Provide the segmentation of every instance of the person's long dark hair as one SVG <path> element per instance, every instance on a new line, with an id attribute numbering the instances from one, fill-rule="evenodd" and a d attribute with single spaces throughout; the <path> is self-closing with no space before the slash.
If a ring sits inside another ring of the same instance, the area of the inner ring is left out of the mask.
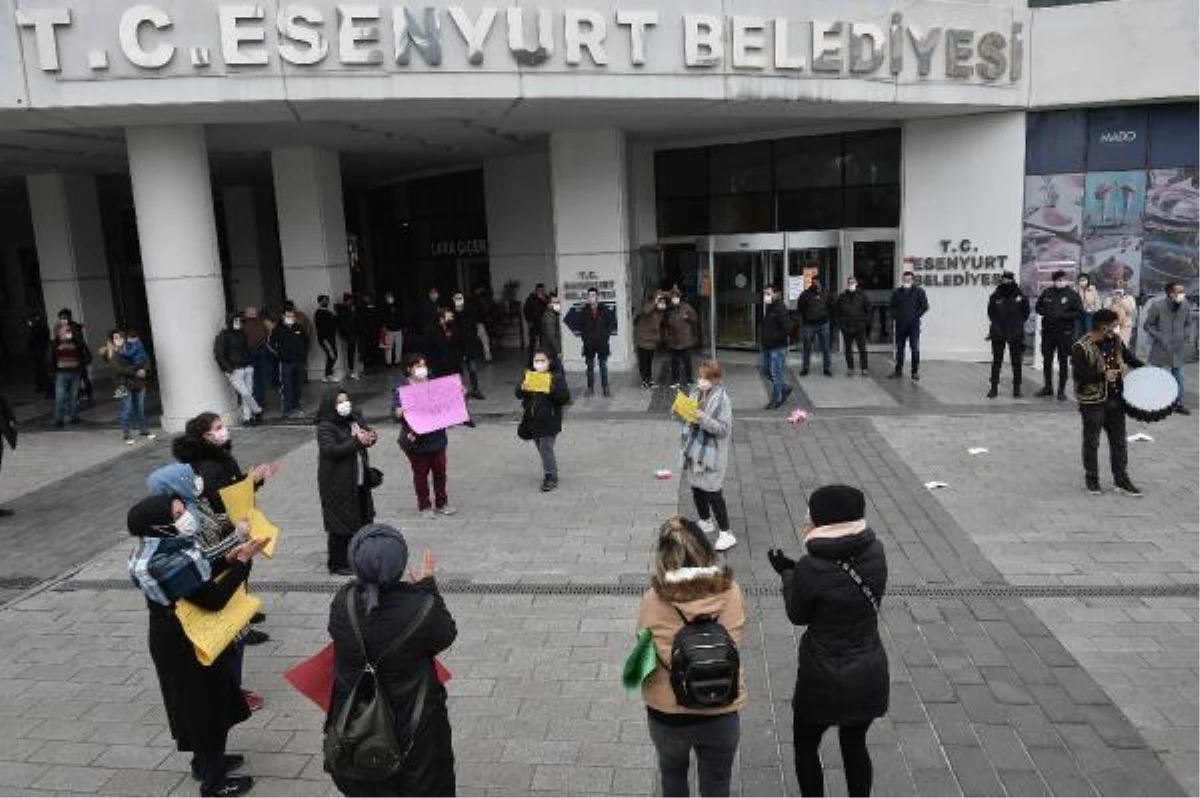
<path id="1" fill-rule="evenodd" d="M 207 411 L 199 414 L 186 422 L 184 430 L 184 438 L 197 443 L 212 445 L 204 436 L 211 430 L 214 421 L 220 420 L 221 416 L 215 412 Z"/>

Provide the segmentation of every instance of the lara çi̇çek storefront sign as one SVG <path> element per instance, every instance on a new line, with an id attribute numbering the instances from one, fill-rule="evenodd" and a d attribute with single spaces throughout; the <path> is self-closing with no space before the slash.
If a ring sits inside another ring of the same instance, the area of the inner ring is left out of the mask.
<path id="1" fill-rule="evenodd" d="M 969 239 L 945 239 L 939 241 L 938 254 L 930 256 L 907 256 L 902 259 L 906 266 L 914 272 L 914 280 L 916 284 L 927 287 L 955 287 L 979 285 L 986 286 L 999 284 L 1002 274 L 1006 269 L 1007 255 L 996 255 L 980 254 L 980 248 Z"/>
<path id="2" fill-rule="evenodd" d="M 218 46 L 197 45 L 198 30 L 177 27 L 168 3 L 144 3 L 127 6 L 111 19 L 119 47 L 86 48 L 86 71 L 62 68 L 73 42 L 66 36 L 87 12 L 89 30 L 104 35 L 97 10 L 62 6 L 17 7 L 16 22 L 31 42 L 38 69 L 62 79 L 103 79 L 118 57 L 139 70 L 202 75 L 216 66 L 265 67 L 281 62 L 296 67 L 404 68 L 419 60 L 430 67 L 441 66 L 450 48 L 460 48 L 459 58 L 475 68 L 485 65 L 491 39 L 502 37 L 513 66 L 534 67 L 548 63 L 560 49 L 566 66 L 610 67 L 610 55 L 618 51 L 636 68 L 646 66 L 653 48 L 683 46 L 683 67 L 695 71 L 725 68 L 747 72 L 879 79 L 881 71 L 900 77 L 907 58 L 915 61 L 917 77 L 993 83 L 1020 80 L 1025 57 L 1023 22 L 1012 22 L 1006 30 L 977 31 L 966 27 L 917 27 L 895 11 L 887 25 L 860 21 L 807 21 L 775 17 L 684 13 L 670 22 L 681 21 L 681 42 L 665 41 L 660 29 L 666 27 L 665 11 L 642 9 L 591 10 L 481 6 L 472 12 L 461 6 L 343 3 L 324 11 L 315 3 L 283 3 L 272 17 L 259 3 L 219 3 L 209 7 L 212 27 L 203 42 L 219 41 Z M 185 15 L 192 28 L 198 12 L 192 6 Z"/>

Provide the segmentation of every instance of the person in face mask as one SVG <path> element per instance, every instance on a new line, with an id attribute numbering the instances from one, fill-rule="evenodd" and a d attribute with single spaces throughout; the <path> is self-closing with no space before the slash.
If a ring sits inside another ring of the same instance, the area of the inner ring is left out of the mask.
<path id="1" fill-rule="evenodd" d="M 1183 403 L 1184 391 L 1183 367 L 1192 337 L 1194 323 L 1191 308 L 1186 301 L 1185 291 L 1183 285 L 1171 282 L 1166 285 L 1164 298 L 1152 304 L 1147 313 L 1143 328 L 1152 341 L 1148 360 L 1150 364 L 1170 371 L 1176 380 L 1179 390 L 1174 412 L 1184 415 L 1191 415 Z"/>
<path id="2" fill-rule="evenodd" d="M 610 353 L 610 339 L 617 333 L 617 321 L 615 315 L 610 307 L 600 302 L 598 288 L 592 287 L 587 290 L 587 304 L 579 315 L 578 328 L 577 332 L 582 342 L 582 352 L 585 359 L 587 380 L 586 396 L 591 397 L 594 393 L 595 366 L 598 360 L 602 392 L 605 397 L 611 397 L 607 364 Z"/>
<path id="3" fill-rule="evenodd" d="M 1013 379 L 1013 398 L 1021 398 L 1022 366 L 1025 324 L 1030 314 L 1030 306 L 1028 300 L 1020 290 L 1011 271 L 1004 271 L 1000 283 L 989 298 L 988 315 L 990 321 L 989 338 L 991 342 L 993 357 L 991 369 L 990 389 L 986 396 L 990 399 L 997 397 L 999 380 L 1005 349 L 1009 350 Z"/>
<path id="4" fill-rule="evenodd" d="M 225 513 L 225 508 L 219 492 L 221 488 L 228 487 L 246 478 L 252 479 L 257 489 L 278 472 L 278 466 L 273 463 L 256 465 L 247 472 L 243 472 L 233 455 L 229 431 L 220 415 L 212 412 L 204 412 L 186 422 L 184 433 L 172 441 L 172 453 L 177 461 L 191 465 L 197 475 L 202 478 L 203 489 L 200 493 L 218 513 Z"/>
<path id="5" fill-rule="evenodd" d="M 133 445 L 135 441 L 131 434 L 131 425 L 137 425 L 142 440 L 149 441 L 157 438 L 149 430 L 144 407 L 145 392 L 149 369 L 149 358 L 141 341 L 121 329 L 115 329 L 110 332 L 107 342 L 100 350 L 102 359 L 106 361 L 113 374 L 117 387 L 114 396 L 118 403 L 118 420 L 125 445 Z"/>
<path id="6" fill-rule="evenodd" d="M 665 341 L 671 357 L 671 386 L 674 390 L 682 385 L 690 385 L 692 381 L 692 350 L 698 346 L 700 341 L 699 316 L 693 307 L 683 299 L 680 290 L 676 286 L 669 294 L 669 303 L 664 321 Z"/>
<path id="7" fill-rule="evenodd" d="M 1137 303 L 1135 297 L 1129 294 L 1126 281 L 1121 280 L 1104 303 L 1104 307 L 1115 311 L 1118 315 L 1119 333 L 1126 347 L 1132 346 L 1132 335 L 1137 314 Z"/>
<path id="8" fill-rule="evenodd" d="M 1081 312 L 1076 322 L 1075 339 L 1090 331 L 1094 313 L 1102 307 L 1101 300 L 1096 288 L 1092 285 L 1090 275 L 1081 272 L 1076 281 L 1077 291 L 1081 300 Z"/>
<path id="9" fill-rule="evenodd" d="M 1108 438 L 1112 473 L 1116 490 L 1130 496 L 1142 495 L 1131 481 L 1127 471 L 1128 462 L 1125 411 L 1122 395 L 1124 378 L 1131 368 L 1141 367 L 1143 363 L 1127 348 L 1119 336 L 1118 317 L 1112 309 L 1102 309 L 1096 313 L 1092 330 L 1072 346 L 1072 369 L 1083 434 L 1082 456 L 1086 488 L 1091 495 L 1101 494 L 1098 466 L 1099 437 L 1102 429 Z"/>
<path id="10" fill-rule="evenodd" d="M 556 293 L 551 293 L 548 298 L 546 309 L 542 316 L 540 336 L 541 348 L 550 360 L 550 368 L 558 374 L 563 374 L 562 359 L 562 307 L 560 299 Z"/>
<path id="11" fill-rule="evenodd" d="M 480 327 L 478 307 L 474 301 L 468 301 L 463 292 L 456 292 L 453 296 L 453 315 L 456 332 L 462 348 L 463 358 L 461 362 L 466 371 L 470 389 L 470 397 L 479 400 L 487 399 L 479 388 L 478 363 L 484 356 L 484 348 L 479 332 Z"/>
<path id="12" fill-rule="evenodd" d="M 388 367 L 400 366 L 403 346 L 402 321 L 399 305 L 391 291 L 384 294 L 379 342 L 379 346 L 385 362 Z"/>
<path id="13" fill-rule="evenodd" d="M 698 402 L 699 410 L 695 423 L 684 423 L 681 437 L 683 472 L 687 474 L 699 520 L 698 526 L 706 534 L 717 532 L 718 536 L 713 545 L 716 551 L 726 551 L 738 542 L 731 532 L 727 509 L 723 494 L 723 481 L 726 473 L 733 418 L 731 401 L 721 382 L 722 372 L 716 360 L 705 360 L 699 366 L 697 383 L 690 396 Z"/>
<path id="14" fill-rule="evenodd" d="M 658 291 L 649 291 L 645 301 L 634 319 L 634 340 L 637 351 L 639 371 L 642 389 L 651 389 L 656 387 L 653 371 L 653 362 L 656 351 L 663 346 L 663 324 L 667 303 L 666 293 Z"/>
<path id="15" fill-rule="evenodd" d="M 82 335 L 78 334 L 77 326 L 68 321 L 59 321 L 49 352 L 50 370 L 55 380 L 55 398 L 53 416 L 55 427 L 62 429 L 64 421 L 73 424 L 79 423 L 78 408 L 81 380 L 91 360 L 91 353 Z"/>
<path id="16" fill-rule="evenodd" d="M 1068 378 L 1068 366 L 1076 320 L 1083 312 L 1082 302 L 1078 294 L 1066 281 L 1066 272 L 1057 269 L 1052 275 L 1053 284 L 1041 292 L 1034 309 L 1042 318 L 1042 332 L 1041 351 L 1043 362 L 1044 387 L 1036 396 L 1047 398 L 1054 395 L 1053 368 L 1056 355 L 1059 369 L 1057 397 L 1059 401 L 1067 401 L 1065 389 Z"/>
<path id="17" fill-rule="evenodd" d="M 548 492 L 557 489 L 559 473 L 555 452 L 556 438 L 562 431 L 563 407 L 570 402 L 570 394 L 564 375 L 554 370 L 549 352 L 543 349 L 535 350 L 531 363 L 532 370 L 538 373 L 551 373 L 550 391 L 546 393 L 525 390 L 523 383 L 516 385 L 516 396 L 522 403 L 523 412 L 520 424 L 525 429 L 529 439 L 534 443 L 540 457 L 543 473 L 542 492 Z"/>
<path id="18" fill-rule="evenodd" d="M 774 286 L 769 285 L 764 288 L 763 298 L 763 318 L 760 330 L 760 339 L 762 362 L 762 372 L 770 381 L 770 399 L 764 410 L 773 410 L 784 404 L 792 390 L 786 379 L 786 354 L 789 338 L 789 321 L 782 295 L 776 292 Z"/>
<path id="19" fill-rule="evenodd" d="M 404 411 L 399 390 L 393 390 L 393 415 L 400 428 L 398 443 L 410 462 L 413 478 L 413 485 L 421 517 L 432 520 L 439 515 L 450 516 L 457 512 L 449 503 L 447 490 L 448 436 L 445 429 L 419 434 L 413 431 L 404 418 Z M 405 369 L 409 384 L 419 384 L 428 381 L 431 375 L 425 357 L 420 353 L 412 353 L 406 359 Z M 430 494 L 430 481 L 432 481 L 432 501 Z"/>
<path id="20" fill-rule="evenodd" d="M 848 278 L 846 290 L 839 295 L 834 304 L 834 321 L 841 333 L 847 368 L 847 377 L 853 377 L 855 372 L 854 349 L 857 345 L 862 376 L 869 376 L 866 342 L 867 338 L 867 328 L 871 313 L 870 303 L 865 293 L 859 289 L 857 278 L 853 275 Z"/>
<path id="21" fill-rule="evenodd" d="M 895 342 L 895 367 L 888 379 L 901 379 L 904 365 L 906 343 L 911 351 L 911 376 L 914 381 L 919 381 L 921 318 L 928 312 L 929 304 L 924 290 L 916 284 L 914 273 L 910 270 L 905 270 L 902 275 L 900 286 L 892 292 L 890 305 L 894 322 Z"/>
<path id="22" fill-rule="evenodd" d="M 279 364 L 280 391 L 281 397 L 281 416 L 286 417 L 298 417 L 304 414 L 301 404 L 301 397 L 306 376 L 310 337 L 298 320 L 294 307 L 285 302 L 285 310 L 282 317 L 282 323 L 272 330 L 268 343 L 269 348 L 274 352 Z"/>
<path id="23" fill-rule="evenodd" d="M 377 442 L 377 435 L 354 409 L 350 396 L 346 391 L 336 388 L 326 391 L 315 417 L 318 458 L 317 479 L 324 527 L 327 539 L 327 568 L 331 575 L 350 576 L 347 547 L 354 534 L 365 525 L 373 522 L 375 515 L 372 493 L 370 461 L 368 451 Z"/>
<path id="24" fill-rule="evenodd" d="M 228 319 L 226 328 L 219 333 L 214 341 L 214 355 L 217 363 L 230 385 L 238 396 L 243 424 L 247 426 L 254 426 L 260 423 L 263 410 L 254 395 L 254 372 L 253 359 L 248 338 L 239 316 L 234 315 Z"/>
<path id="25" fill-rule="evenodd" d="M 338 357 L 338 322 L 334 312 L 330 307 L 330 297 L 326 295 L 320 295 L 317 300 L 318 306 L 314 314 L 314 320 L 317 342 L 325 356 L 325 366 L 323 381 L 328 383 L 334 380 L 333 374 Z"/>

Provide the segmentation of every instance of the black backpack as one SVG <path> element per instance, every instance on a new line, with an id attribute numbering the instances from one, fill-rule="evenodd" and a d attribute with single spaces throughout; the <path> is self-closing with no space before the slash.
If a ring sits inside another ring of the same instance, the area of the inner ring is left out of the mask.
<path id="1" fill-rule="evenodd" d="M 740 656 L 736 643 L 726 628 L 711 615 L 699 615 L 690 620 L 676 606 L 676 610 L 684 624 L 674 637 L 671 649 L 670 680 L 677 704 L 692 709 L 709 709 L 728 706 L 736 700 L 739 690 Z"/>
<path id="2" fill-rule="evenodd" d="M 395 776 L 403 766 L 413 746 L 424 706 L 429 678 L 425 673 L 417 677 L 418 686 L 407 740 L 402 747 L 396 739 L 392 712 L 377 667 L 390 652 L 410 638 L 427 616 L 434 602 L 433 596 L 427 596 L 411 622 L 373 662 L 369 655 L 359 626 L 355 584 L 347 592 L 347 610 L 352 628 L 366 663 L 338 716 L 326 729 L 324 743 L 324 766 L 326 771 L 336 778 L 369 782 L 381 782 Z M 371 683 L 369 689 L 364 689 L 367 679 Z"/>

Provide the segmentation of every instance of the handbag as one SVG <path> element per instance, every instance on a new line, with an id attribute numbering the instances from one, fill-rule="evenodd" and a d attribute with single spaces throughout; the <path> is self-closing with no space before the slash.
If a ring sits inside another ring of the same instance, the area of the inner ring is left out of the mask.
<path id="1" fill-rule="evenodd" d="M 382 471 L 375 467 L 369 467 L 366 472 L 366 477 L 365 482 L 368 489 L 374 490 L 382 485 L 384 475 Z"/>
<path id="2" fill-rule="evenodd" d="M 366 663 L 338 716 L 327 728 L 323 746 L 325 770 L 336 778 L 372 782 L 382 782 L 396 775 L 404 765 L 414 744 L 428 689 L 428 676 L 424 671 L 417 677 L 418 685 L 407 739 L 402 746 L 395 736 L 392 713 L 378 667 L 390 652 L 409 639 L 427 616 L 434 602 L 433 596 L 428 596 L 409 624 L 374 661 L 370 658 L 358 621 L 355 583 L 347 592 L 347 609 L 352 630 Z M 362 691 L 364 679 L 372 681 L 370 691 Z"/>
<path id="3" fill-rule="evenodd" d="M 517 435 L 519 439 L 527 441 L 532 440 L 533 437 L 531 421 L 528 415 L 524 415 L 518 425 L 517 430 Z"/>

